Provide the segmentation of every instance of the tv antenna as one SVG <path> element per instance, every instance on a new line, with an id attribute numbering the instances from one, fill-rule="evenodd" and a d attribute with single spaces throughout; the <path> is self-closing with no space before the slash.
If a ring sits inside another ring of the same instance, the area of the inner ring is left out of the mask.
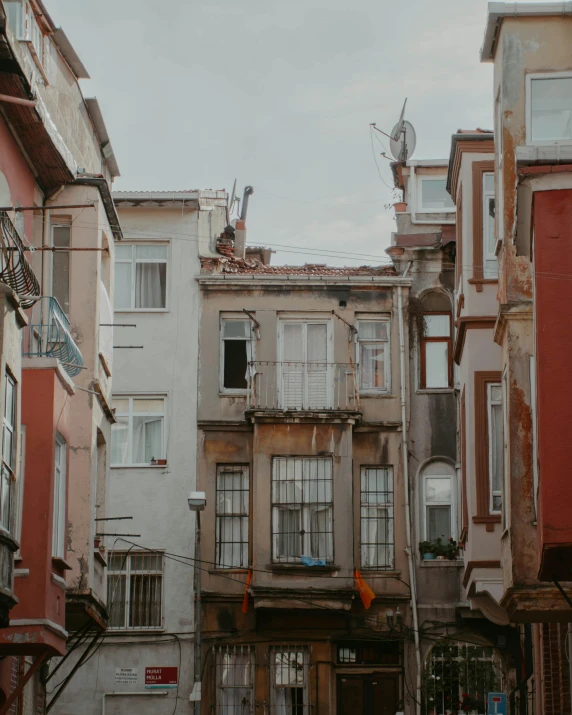
<path id="1" fill-rule="evenodd" d="M 407 100 L 406 97 L 398 121 L 389 135 L 378 128 L 375 123 L 370 124 L 371 127 L 386 137 L 390 140 L 390 150 L 394 159 L 398 161 L 406 161 L 413 155 L 416 145 L 416 134 L 414 128 L 411 123 L 404 119 Z M 382 156 L 389 158 L 383 151 Z"/>

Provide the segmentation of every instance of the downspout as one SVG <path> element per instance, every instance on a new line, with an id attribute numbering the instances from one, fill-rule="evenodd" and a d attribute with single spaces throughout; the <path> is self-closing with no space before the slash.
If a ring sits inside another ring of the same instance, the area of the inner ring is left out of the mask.
<path id="1" fill-rule="evenodd" d="M 406 400 L 405 343 L 403 312 L 403 303 L 402 284 L 397 286 L 399 343 L 400 347 L 400 371 L 401 383 L 400 387 L 402 432 L 402 451 L 405 499 L 406 543 L 406 552 L 408 559 L 411 607 L 413 623 L 415 652 L 417 670 L 416 679 L 416 696 L 415 709 L 416 715 L 420 715 L 421 711 L 421 657 L 415 576 L 412 546 L 412 535 L 409 491 L 410 493 L 408 462 L 407 410 Z M 405 278 L 411 267 L 412 263 L 410 261 L 401 277 Z"/>

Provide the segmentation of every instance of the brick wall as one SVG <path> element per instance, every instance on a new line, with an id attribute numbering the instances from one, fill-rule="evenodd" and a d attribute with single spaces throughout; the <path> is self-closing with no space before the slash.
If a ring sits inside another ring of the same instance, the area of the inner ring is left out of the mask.
<path id="1" fill-rule="evenodd" d="M 544 715 L 572 715 L 570 684 L 570 667 L 567 655 L 567 624 L 553 623 L 543 623 L 541 627 L 541 652 L 542 674 L 542 686 L 544 710 Z"/>

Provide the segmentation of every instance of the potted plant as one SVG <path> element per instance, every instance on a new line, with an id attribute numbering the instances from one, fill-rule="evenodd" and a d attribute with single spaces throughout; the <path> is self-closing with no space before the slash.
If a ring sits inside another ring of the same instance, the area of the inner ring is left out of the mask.
<path id="1" fill-rule="evenodd" d="M 423 560 L 435 560 L 435 545 L 431 542 L 426 540 L 419 543 L 419 547 L 421 555 Z"/>
<path id="2" fill-rule="evenodd" d="M 450 560 L 454 560 L 458 557 L 459 551 L 459 547 L 456 541 L 451 537 L 449 537 L 448 542 L 442 546 L 443 555 Z"/>
<path id="3" fill-rule="evenodd" d="M 434 543 L 435 552 L 437 560 L 445 560 L 446 556 L 445 552 L 446 546 L 442 541 L 442 537 L 438 537 Z"/>
<path id="4" fill-rule="evenodd" d="M 394 209 L 396 213 L 402 213 L 406 212 L 407 208 L 407 203 L 405 202 L 397 202 L 393 204 Z"/>
<path id="5" fill-rule="evenodd" d="M 155 466 L 160 465 L 165 465 L 167 464 L 167 460 L 165 459 L 158 459 L 152 458 L 151 463 L 151 465 Z"/>

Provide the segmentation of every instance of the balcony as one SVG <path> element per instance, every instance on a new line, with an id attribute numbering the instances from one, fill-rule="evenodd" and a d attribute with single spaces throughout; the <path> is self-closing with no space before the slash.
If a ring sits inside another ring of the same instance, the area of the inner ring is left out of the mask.
<path id="1" fill-rule="evenodd" d="M 0 211 L 0 240 L 1 244 L 0 267 L 0 280 L 9 286 L 18 296 L 22 307 L 29 308 L 36 302 L 40 293 L 39 283 L 24 253 L 26 249 L 22 240 L 8 215 L 5 211 Z"/>
<path id="2" fill-rule="evenodd" d="M 357 367 L 350 363 L 253 361 L 249 363 L 249 378 L 248 409 L 270 411 L 305 411 L 320 412 L 327 411 L 356 412 L 360 410 L 357 375 Z"/>
<path id="3" fill-rule="evenodd" d="M 24 349 L 23 356 L 28 357 L 49 357 L 58 359 L 70 377 L 76 376 L 81 370 L 84 364 L 82 355 L 71 334 L 70 322 L 55 298 L 51 297 L 42 297 L 32 310 L 32 317 L 24 338 Z"/>

